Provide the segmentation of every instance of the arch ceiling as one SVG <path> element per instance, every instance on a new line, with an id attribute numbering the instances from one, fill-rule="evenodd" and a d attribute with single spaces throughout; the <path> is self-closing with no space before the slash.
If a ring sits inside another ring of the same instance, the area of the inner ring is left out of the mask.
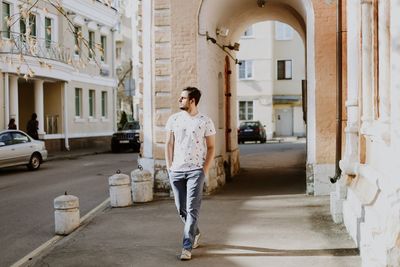
<path id="1" fill-rule="evenodd" d="M 225 27 L 230 30 L 228 38 L 232 41 L 237 41 L 245 29 L 250 25 L 260 21 L 271 20 L 276 20 L 290 25 L 298 32 L 305 42 L 307 13 L 311 8 L 310 0 L 266 0 L 266 5 L 260 9 L 257 4 L 257 0 L 203 0 L 200 9 L 200 29 L 208 30 L 213 35 L 214 35 L 210 28 L 211 24 L 215 24 L 211 27 Z M 209 27 L 204 27 L 206 23 Z"/>

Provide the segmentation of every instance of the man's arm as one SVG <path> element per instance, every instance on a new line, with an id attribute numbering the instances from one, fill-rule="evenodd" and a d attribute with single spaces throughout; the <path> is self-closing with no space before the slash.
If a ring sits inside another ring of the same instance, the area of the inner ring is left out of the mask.
<path id="1" fill-rule="evenodd" d="M 203 168 L 205 175 L 207 176 L 213 160 L 214 159 L 215 147 L 215 135 L 209 135 L 211 136 L 206 136 L 206 140 L 207 150 L 205 162 Z"/>
<path id="2" fill-rule="evenodd" d="M 168 130 L 166 134 L 165 151 L 165 157 L 167 170 L 169 170 L 172 164 L 173 159 L 174 143 L 174 135 L 172 131 Z"/>

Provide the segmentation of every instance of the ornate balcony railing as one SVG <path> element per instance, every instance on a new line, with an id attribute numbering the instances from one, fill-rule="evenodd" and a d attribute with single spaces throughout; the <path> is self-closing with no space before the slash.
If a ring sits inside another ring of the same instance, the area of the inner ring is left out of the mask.
<path id="1" fill-rule="evenodd" d="M 73 49 L 64 47 L 59 43 L 53 42 L 49 40 L 41 38 L 38 38 L 32 35 L 28 37 L 24 34 L 12 32 L 0 31 L 1 36 L 0 45 L 0 54 L 20 54 L 46 60 L 53 60 L 61 62 L 68 64 L 70 62 L 73 55 L 74 51 Z"/>

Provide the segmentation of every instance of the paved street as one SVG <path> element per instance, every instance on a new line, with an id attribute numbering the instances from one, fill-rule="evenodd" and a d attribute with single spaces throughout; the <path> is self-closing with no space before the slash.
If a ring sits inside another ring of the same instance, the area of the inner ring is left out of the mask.
<path id="1" fill-rule="evenodd" d="M 44 254 L 33 259 L 27 266 L 130 266 L 150 267 L 159 266 L 210 266 L 227 267 L 290 266 L 355 267 L 361 265 L 358 251 L 342 225 L 337 225 L 333 223 L 329 213 L 329 197 L 315 197 L 304 195 L 305 187 L 305 143 L 291 144 L 247 144 L 239 146 L 242 152 L 242 172 L 220 191 L 204 198 L 201 212 L 200 225 L 202 236 L 200 247 L 193 251 L 193 258 L 191 262 L 180 262 L 177 258 L 181 248 L 181 237 L 183 226 L 179 219 L 172 200 L 159 200 L 126 208 L 107 208 L 99 213 L 82 228 L 60 241 Z"/>
<path id="2" fill-rule="evenodd" d="M 137 164 L 137 153 L 126 153 L 114 154 L 108 153 L 102 154 L 78 157 L 67 159 L 50 161 L 43 164 L 40 170 L 34 172 L 28 171 L 25 166 L 4 169 L 0 169 L 0 266 L 8 266 L 27 254 L 54 236 L 54 220 L 53 199 L 66 191 L 70 194 L 79 197 L 81 217 L 102 202 L 108 197 L 108 177 L 118 169 L 123 173 L 129 174 L 131 170 L 135 169 Z"/>

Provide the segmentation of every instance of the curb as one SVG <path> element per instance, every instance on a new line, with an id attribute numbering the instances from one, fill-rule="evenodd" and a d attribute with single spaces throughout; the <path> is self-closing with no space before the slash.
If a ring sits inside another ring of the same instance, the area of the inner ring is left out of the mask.
<path id="1" fill-rule="evenodd" d="M 59 235 L 56 235 L 49 240 L 44 243 L 10 266 L 11 267 L 18 267 L 26 265 L 24 264 L 30 264 L 27 266 L 31 266 L 35 261 L 39 259 L 41 255 L 46 251 L 48 251 L 53 247 L 61 240 L 72 235 L 85 226 L 89 221 L 95 217 L 96 213 L 104 210 L 109 207 L 110 202 L 110 198 L 108 198 L 101 203 L 90 211 L 80 219 L 80 224 L 78 228 L 68 235 L 63 236 Z"/>

